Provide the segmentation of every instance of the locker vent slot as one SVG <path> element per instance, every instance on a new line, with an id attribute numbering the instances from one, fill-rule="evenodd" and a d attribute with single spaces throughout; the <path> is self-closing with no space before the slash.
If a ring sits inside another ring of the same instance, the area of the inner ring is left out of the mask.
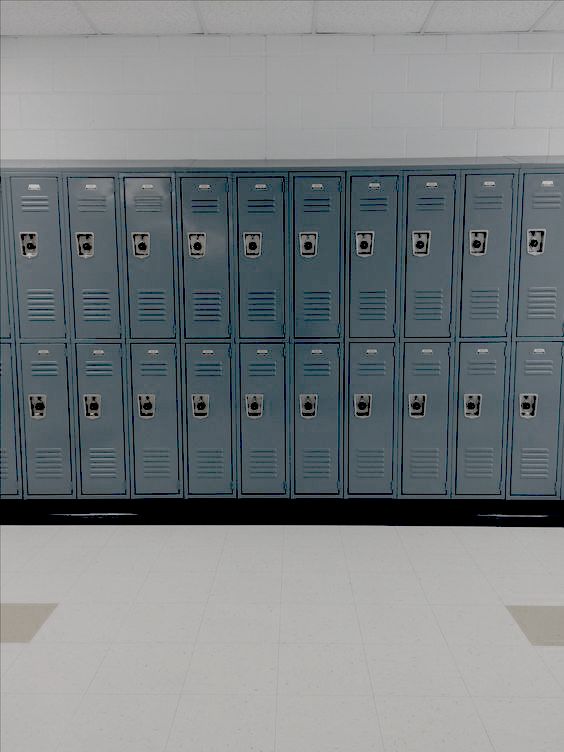
<path id="1" fill-rule="evenodd" d="M 49 197 L 46 195 L 28 196 L 26 195 L 21 197 L 21 211 L 24 212 L 47 211 L 50 209 L 49 202 Z"/>
<path id="2" fill-rule="evenodd" d="M 522 448 L 520 459 L 520 472 L 521 478 L 540 479 L 546 479 L 549 475 L 550 453 L 549 449 L 545 448 Z"/>
<path id="3" fill-rule="evenodd" d="M 416 200 L 416 209 L 419 211 L 443 211 L 446 207 L 446 200 L 445 196 L 437 195 L 432 196 L 418 196 Z"/>
<path id="4" fill-rule="evenodd" d="M 481 361 L 477 362 L 469 362 L 467 365 L 466 371 L 468 375 L 477 376 L 489 376 L 496 375 L 497 371 L 497 361 Z"/>
<path id="5" fill-rule="evenodd" d="M 247 294 L 247 310 L 249 320 L 255 322 L 271 321 L 276 321 L 277 317 L 277 296 L 276 291 L 254 291 Z"/>
<path id="6" fill-rule="evenodd" d="M 332 293 L 329 291 L 304 291 L 303 296 L 303 313 L 305 321 L 318 323 L 331 320 L 331 309 Z"/>
<path id="7" fill-rule="evenodd" d="M 474 289 L 471 291 L 470 304 L 470 317 L 473 319 L 480 319 L 495 320 L 499 319 L 500 311 L 500 292 L 498 288 L 496 289 L 482 289 L 484 290 Z"/>
<path id="8" fill-rule="evenodd" d="M 166 295 L 165 291 L 159 290 L 139 290 L 137 293 L 137 321 L 141 324 L 148 324 L 166 321 Z"/>
<path id="9" fill-rule="evenodd" d="M 113 362 L 99 361 L 86 361 L 85 366 L 85 376 L 112 376 L 114 371 Z"/>
<path id="10" fill-rule="evenodd" d="M 332 463 L 332 456 L 331 449 L 317 448 L 319 449 L 308 449 L 304 450 L 303 459 L 303 472 L 304 478 L 319 479 L 327 479 L 331 477 Z"/>
<path id="11" fill-rule="evenodd" d="M 527 375 L 553 375 L 554 371 L 554 362 L 551 360 L 532 360 L 530 359 L 525 361 L 524 372 Z"/>
<path id="12" fill-rule="evenodd" d="M 389 200 L 387 196 L 377 196 L 373 197 L 362 197 L 359 201 L 359 210 L 367 212 L 374 211 L 388 211 L 389 207 Z"/>
<path id="13" fill-rule="evenodd" d="M 387 306 L 388 302 L 386 290 L 377 290 L 375 291 L 360 291 L 358 295 L 358 316 L 359 320 L 368 321 L 385 321 L 387 317 Z"/>
<path id="14" fill-rule="evenodd" d="M 271 377 L 275 376 L 277 371 L 277 367 L 276 362 L 265 362 L 261 363 L 250 363 L 248 367 L 248 377 Z"/>
<path id="15" fill-rule="evenodd" d="M 209 377 L 221 377 L 223 374 L 223 364 L 220 362 L 209 362 L 204 361 L 200 362 L 197 362 L 194 367 L 194 373 L 196 377 L 208 378 Z"/>
<path id="16" fill-rule="evenodd" d="M 55 322 L 55 297 L 53 289 L 28 289 L 26 292 L 26 307 L 28 320 L 34 322 Z"/>
<path id="17" fill-rule="evenodd" d="M 105 448 L 91 448 L 88 453 L 88 473 L 90 477 L 97 478 L 117 478 L 118 474 L 117 470 L 118 466 L 117 451 L 113 448 Z"/>
<path id="18" fill-rule="evenodd" d="M 147 448 L 143 450 L 142 457 L 143 476 L 146 478 L 169 478 L 172 473 L 173 463 L 170 450 L 166 448 Z"/>
<path id="19" fill-rule="evenodd" d="M 305 196 L 303 202 L 303 209 L 304 213 L 329 213 L 332 209 L 332 202 L 330 196 L 310 196 L 312 197 Z"/>
<path id="20" fill-rule="evenodd" d="M 191 200 L 191 212 L 195 214 L 215 214 L 219 213 L 220 203 L 218 198 L 202 199 L 204 198 L 197 199 L 195 198 Z"/>
<path id="21" fill-rule="evenodd" d="M 412 374 L 418 376 L 420 375 L 425 376 L 433 376 L 441 374 L 441 361 L 415 361 L 412 366 Z"/>
<path id="22" fill-rule="evenodd" d="M 164 205 L 164 200 L 162 196 L 156 195 L 147 195 L 145 196 L 139 195 L 134 196 L 134 208 L 136 212 L 160 212 Z"/>
<path id="23" fill-rule="evenodd" d="M 379 361 L 375 362 L 358 362 L 356 370 L 357 375 L 362 376 L 385 375 L 387 372 L 387 365 L 385 361 Z"/>
<path id="24" fill-rule="evenodd" d="M 332 371 L 331 364 L 327 362 L 323 363 L 323 362 L 318 363 L 314 362 L 312 363 L 303 363 L 303 376 L 307 377 L 330 376 Z"/>
<path id="25" fill-rule="evenodd" d="M 63 450 L 59 448 L 37 448 L 34 453 L 34 457 L 35 475 L 39 478 L 54 479 L 63 477 Z"/>
<path id="26" fill-rule="evenodd" d="M 494 449 L 489 447 L 481 447 L 477 448 L 468 448 L 463 451 L 464 473 L 465 478 L 492 478 L 494 475 Z"/>
<path id="27" fill-rule="evenodd" d="M 562 193 L 556 191 L 554 192 L 533 193 L 532 202 L 533 209 L 560 209 L 562 206 Z"/>
<path id="28" fill-rule="evenodd" d="M 442 290 L 415 290 L 414 295 L 414 311 L 413 315 L 415 320 L 422 321 L 438 321 L 442 320 L 443 314 L 444 296 Z"/>
<path id="29" fill-rule="evenodd" d="M 30 369 L 31 375 L 35 377 L 42 376 L 59 376 L 59 367 L 57 361 L 32 361 Z"/>
<path id="30" fill-rule="evenodd" d="M 440 452 L 438 448 L 428 448 L 424 449 L 411 449 L 409 460 L 410 476 L 414 478 L 436 479 L 439 475 L 439 468 Z"/>
<path id="31" fill-rule="evenodd" d="M 106 210 L 107 206 L 107 198 L 104 196 L 91 196 L 93 197 L 80 198 L 77 203 L 78 212 L 102 212 Z"/>
<path id="32" fill-rule="evenodd" d="M 276 211 L 276 202 L 274 198 L 266 199 L 249 199 L 247 202 L 247 213 L 252 214 L 274 214 Z"/>
<path id="33" fill-rule="evenodd" d="M 143 376 L 169 376 L 169 367 L 167 362 L 143 361 L 140 365 L 140 374 Z"/>
<path id="34" fill-rule="evenodd" d="M 274 447 L 273 449 L 259 449 L 251 450 L 248 457 L 249 469 L 249 476 L 255 478 L 278 478 L 278 460 L 277 451 Z"/>
<path id="35" fill-rule="evenodd" d="M 220 322 L 222 317 L 222 313 L 223 295 L 221 291 L 216 291 L 211 290 L 207 291 L 194 291 L 192 297 L 193 301 L 194 321 L 205 323 Z"/>
<path id="36" fill-rule="evenodd" d="M 503 195 L 498 194 L 496 195 L 479 195 L 474 197 L 473 208 L 477 210 L 503 210 L 504 206 L 504 199 Z"/>
<path id="37" fill-rule="evenodd" d="M 355 477 L 369 479 L 382 479 L 385 475 L 385 449 L 357 449 L 355 456 Z"/>
<path id="38" fill-rule="evenodd" d="M 220 479 L 224 477 L 225 471 L 225 455 L 223 449 L 209 448 L 196 449 L 196 476 L 200 478 L 209 479 Z"/>
<path id="39" fill-rule="evenodd" d="M 107 322 L 111 321 L 111 299 L 110 292 L 106 290 L 98 290 L 93 289 L 82 291 L 82 311 L 84 320 L 92 322 Z"/>
<path id="40" fill-rule="evenodd" d="M 10 470 L 8 456 L 6 448 L 0 448 L 0 480 L 4 480 L 8 478 L 10 474 Z"/>
<path id="41" fill-rule="evenodd" d="M 553 287 L 528 287 L 527 304 L 527 317 L 530 319 L 555 319 L 557 310 L 557 288 Z"/>

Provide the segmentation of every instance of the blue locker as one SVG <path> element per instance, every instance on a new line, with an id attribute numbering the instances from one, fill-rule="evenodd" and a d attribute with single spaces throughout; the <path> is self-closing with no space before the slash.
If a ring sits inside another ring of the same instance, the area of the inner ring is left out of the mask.
<path id="1" fill-rule="evenodd" d="M 1 444 L 0 449 L 0 492 L 2 496 L 17 495 L 21 492 L 17 456 L 16 429 L 16 418 L 15 385 L 13 381 L 15 370 L 11 345 L 3 342 L 0 346 L 1 359 L 0 364 L 1 390 L 0 401 Z"/>
<path id="2" fill-rule="evenodd" d="M 330 343 L 302 343 L 294 345 L 294 490 L 297 495 L 337 495 L 340 491 L 341 466 L 340 453 L 341 389 L 341 358 L 339 345 Z"/>
<path id="3" fill-rule="evenodd" d="M 2 184 L 0 180 L 0 337 L 5 340 L 11 336 L 11 330 L 8 295 L 7 241 L 7 229 L 5 221 L 3 204 L 2 199 Z"/>
<path id="4" fill-rule="evenodd" d="M 232 401 L 231 378 L 231 345 L 218 343 L 204 345 L 196 344 L 186 345 L 187 380 L 186 401 L 188 449 L 189 492 L 194 495 L 220 495 L 231 494 L 233 489 L 231 405 Z"/>
<path id="5" fill-rule="evenodd" d="M 459 369 L 456 492 L 460 494 L 479 495 L 497 495 L 502 493 L 503 448 L 505 405 L 505 373 L 506 343 L 461 343 Z"/>
<path id="6" fill-rule="evenodd" d="M 125 192 L 128 270 L 129 280 L 130 332 L 131 338 L 158 339 L 174 338 L 176 329 L 175 318 L 173 222 L 171 196 L 171 179 L 163 177 L 125 178 Z"/>
<path id="7" fill-rule="evenodd" d="M 237 196 L 238 208 L 237 231 L 239 284 L 239 330 L 241 338 L 277 338 L 285 335 L 285 203 L 285 185 L 283 177 L 237 178 Z"/>
<path id="8" fill-rule="evenodd" d="M 240 394 L 239 398 L 241 434 L 241 492 L 246 494 L 280 495 L 287 491 L 286 470 L 286 435 L 285 344 L 254 344 L 240 345 Z"/>
<path id="9" fill-rule="evenodd" d="M 513 427 L 511 491 L 515 495 L 557 496 L 557 469 L 559 457 L 559 421 L 562 415 L 561 388 L 563 345 L 558 342 L 518 342 L 516 349 L 516 365 L 513 394 Z"/>
<path id="10" fill-rule="evenodd" d="M 404 357 L 402 489 L 404 494 L 432 495 L 444 495 L 447 491 L 447 444 L 448 440 L 450 345 L 446 343 L 405 343 Z"/>
<path id="11" fill-rule="evenodd" d="M 526 174 L 524 180 L 523 209 L 521 231 L 517 335 L 522 336 L 562 337 L 564 332 L 564 174 Z"/>
<path id="12" fill-rule="evenodd" d="M 185 321 L 185 338 L 225 338 L 230 335 L 229 254 L 229 225 L 228 178 L 222 177 L 194 177 L 182 179 L 182 221 Z"/>
<path id="13" fill-rule="evenodd" d="M 177 394 L 177 354 L 175 345 L 169 343 L 131 344 L 131 400 L 133 419 L 134 489 L 137 495 L 176 495 L 180 489 L 179 462 L 180 444 L 178 430 L 178 414 L 180 406 Z"/>
<path id="14" fill-rule="evenodd" d="M 20 410 L 23 417 L 25 460 L 27 472 L 27 494 L 31 496 L 70 496 L 73 491 L 69 413 L 67 355 L 66 344 L 21 344 L 21 373 L 22 385 L 20 397 Z"/>
<path id="15" fill-rule="evenodd" d="M 461 337 L 494 337 L 507 335 L 508 313 L 508 298 L 511 252 L 513 189 L 514 175 L 466 175 L 466 184 L 462 276 L 461 327 Z"/>
<path id="16" fill-rule="evenodd" d="M 393 490 L 394 405 L 394 345 L 390 343 L 350 343 L 349 350 L 348 441 L 348 493 L 369 495 L 390 494 Z"/>
<path id="17" fill-rule="evenodd" d="M 82 494 L 121 495 L 126 492 L 124 411 L 122 391 L 122 345 L 114 343 L 98 343 L 94 344 L 77 344 L 76 349 L 77 381 L 77 404 L 80 452 L 80 489 Z"/>
<path id="18" fill-rule="evenodd" d="M 75 332 L 77 338 L 119 338 L 121 331 L 120 320 L 118 258 L 116 220 L 115 181 L 110 177 L 68 178 L 68 189 L 70 236 L 73 280 Z"/>
<path id="19" fill-rule="evenodd" d="M 351 177 L 349 246 L 350 272 L 349 292 L 350 296 L 350 311 L 349 334 L 355 338 L 390 337 L 395 335 L 395 305 L 398 225 L 398 176 L 380 177 Z"/>
<path id="20" fill-rule="evenodd" d="M 451 308 L 454 240 L 455 176 L 436 175 L 432 176 L 409 176 L 408 181 L 408 201 L 406 267 L 405 331 L 405 337 L 449 337 L 451 332 Z"/>
<path id="21" fill-rule="evenodd" d="M 54 177 L 11 178 L 14 252 L 17 283 L 17 294 L 19 317 L 19 330 L 21 338 L 61 338 L 65 336 L 65 321 L 63 287 L 63 277 L 59 215 L 58 180 Z"/>
<path id="22" fill-rule="evenodd" d="M 341 334 L 340 313 L 342 251 L 341 210 L 341 177 L 322 176 L 313 177 L 294 177 L 294 309 L 295 313 L 294 334 L 300 338 L 318 338 L 337 337 Z"/>

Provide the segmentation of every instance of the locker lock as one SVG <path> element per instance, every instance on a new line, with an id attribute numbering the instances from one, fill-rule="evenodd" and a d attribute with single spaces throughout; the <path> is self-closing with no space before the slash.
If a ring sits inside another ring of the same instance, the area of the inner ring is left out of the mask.
<path id="1" fill-rule="evenodd" d="M 38 234 L 34 232 L 20 232 L 20 247 L 22 255 L 27 258 L 35 258 L 38 254 Z"/>
<path id="2" fill-rule="evenodd" d="M 300 414 L 302 418 L 308 419 L 316 417 L 317 411 L 318 394 L 299 394 L 300 410 Z"/>
<path id="3" fill-rule="evenodd" d="M 200 258 L 204 256 L 206 252 L 206 233 L 188 233 L 189 253 L 190 256 L 196 258 Z"/>
<path id="4" fill-rule="evenodd" d="M 47 399 L 46 395 L 36 394 L 32 395 L 29 395 L 29 406 L 30 410 L 31 418 L 38 420 L 46 417 L 46 405 Z"/>
<path id="5" fill-rule="evenodd" d="M 373 255 L 374 241 L 374 231 L 360 231 L 355 233 L 356 249 L 356 254 L 361 257 L 371 256 Z"/>
<path id="6" fill-rule="evenodd" d="M 470 231 L 470 254 L 476 256 L 482 256 L 486 254 L 487 250 L 488 230 L 478 230 L 476 231 Z"/>
<path id="7" fill-rule="evenodd" d="M 464 394 L 464 417 L 471 419 L 479 418 L 481 413 L 481 404 L 482 394 Z"/>
<path id="8" fill-rule="evenodd" d="M 411 418 L 418 419 L 423 418 L 425 415 L 427 394 L 409 394 L 409 415 Z"/>
<path id="9" fill-rule="evenodd" d="M 150 233 L 139 232 L 135 232 L 131 234 L 133 246 L 133 251 L 136 258 L 147 258 L 150 254 Z"/>
<path id="10" fill-rule="evenodd" d="M 531 255 L 541 255 L 544 251 L 546 231 L 545 229 L 527 229 L 527 252 Z"/>
<path id="11" fill-rule="evenodd" d="M 318 232 L 310 233 L 303 232 L 299 234 L 300 248 L 300 255 L 305 258 L 317 256 L 318 236 Z"/>
<path id="12" fill-rule="evenodd" d="M 97 419 L 101 417 L 101 395 L 97 394 L 84 394 L 84 409 L 86 418 L 92 420 Z"/>
<path id="13" fill-rule="evenodd" d="M 519 398 L 520 408 L 520 418 L 530 419 L 536 417 L 537 409 L 538 395 L 534 394 L 520 394 Z"/>
<path id="14" fill-rule="evenodd" d="M 355 417 L 360 418 L 365 418 L 370 417 L 371 412 L 371 408 L 372 394 L 354 394 L 354 411 Z"/>
<path id="15" fill-rule="evenodd" d="M 255 419 L 260 418 L 263 414 L 264 396 L 263 394 L 245 394 L 246 408 L 246 412 L 248 418 Z"/>
<path id="16" fill-rule="evenodd" d="M 75 234 L 77 255 L 82 258 L 91 258 L 94 254 L 94 233 L 88 232 L 78 232 Z"/>
<path id="17" fill-rule="evenodd" d="M 155 409 L 156 398 L 155 394 L 138 394 L 138 403 L 139 417 L 145 419 L 152 419 L 155 415 Z"/>
<path id="18" fill-rule="evenodd" d="M 210 398 L 209 394 L 192 394 L 192 407 L 193 417 L 199 419 L 203 419 L 208 417 L 209 415 Z"/>
<path id="19" fill-rule="evenodd" d="M 431 235 L 431 231 L 412 231 L 412 251 L 414 256 L 428 256 L 430 252 Z"/>
<path id="20" fill-rule="evenodd" d="M 260 256 L 262 252 L 262 232 L 257 232 L 255 233 L 247 232 L 243 234 L 244 244 L 244 253 L 247 258 L 256 258 Z"/>

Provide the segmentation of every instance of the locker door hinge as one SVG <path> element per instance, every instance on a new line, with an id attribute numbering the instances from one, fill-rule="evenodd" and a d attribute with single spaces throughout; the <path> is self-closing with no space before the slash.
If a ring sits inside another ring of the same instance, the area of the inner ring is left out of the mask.
<path id="1" fill-rule="evenodd" d="M 395 186 L 395 191 L 398 192 L 399 192 L 400 185 L 400 181 L 399 177 L 396 177 Z"/>
<path id="2" fill-rule="evenodd" d="M 339 322 L 337 325 L 337 333 L 339 337 L 341 334 L 341 325 Z"/>
<path id="3" fill-rule="evenodd" d="M 338 180 L 338 191 L 341 192 L 342 192 L 342 180 L 340 177 Z"/>
<path id="4" fill-rule="evenodd" d="M 283 481 L 282 486 L 283 492 L 286 493 L 288 488 L 287 483 L 286 481 Z"/>
<path id="5" fill-rule="evenodd" d="M 227 327 L 228 336 L 231 336 L 232 332 L 232 325 L 229 323 Z"/>
<path id="6" fill-rule="evenodd" d="M 282 334 L 282 336 L 286 336 L 286 325 L 287 324 L 283 323 L 281 328 Z"/>
<path id="7" fill-rule="evenodd" d="M 228 357 L 231 358 L 232 356 L 232 347 L 230 343 L 228 346 Z"/>
<path id="8" fill-rule="evenodd" d="M 339 343 L 337 346 L 337 354 L 340 358 L 341 354 L 341 347 Z"/>
<path id="9" fill-rule="evenodd" d="M 229 180 L 228 178 L 225 182 L 225 192 L 228 193 L 229 193 L 230 188 L 229 187 Z"/>
<path id="10" fill-rule="evenodd" d="M 282 177 L 281 180 L 282 181 L 281 186 L 282 193 L 285 193 L 286 191 L 286 184 L 285 177 Z"/>
<path id="11" fill-rule="evenodd" d="M 230 483 L 230 490 L 233 491 L 234 491 L 235 487 L 235 484 L 233 480 Z"/>
<path id="12" fill-rule="evenodd" d="M 283 344 L 282 349 L 282 353 L 283 357 L 286 357 L 286 344 Z"/>

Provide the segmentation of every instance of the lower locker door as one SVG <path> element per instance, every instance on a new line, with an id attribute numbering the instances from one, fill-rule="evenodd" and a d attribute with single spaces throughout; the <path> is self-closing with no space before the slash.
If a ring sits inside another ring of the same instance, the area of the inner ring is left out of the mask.
<path id="1" fill-rule="evenodd" d="M 562 410 L 561 397 L 562 344 L 557 342 L 521 342 L 517 344 L 516 367 L 513 400 L 513 433 L 511 487 L 512 494 L 556 496 L 557 492 L 558 440 L 559 422 Z"/>
<path id="2" fill-rule="evenodd" d="M 349 358 L 348 441 L 348 493 L 353 494 L 388 494 L 392 492 L 392 485 L 394 414 L 394 345 L 390 343 L 356 343 L 350 345 Z"/>
<path id="3" fill-rule="evenodd" d="M 403 402 L 403 435 L 402 484 L 403 494 L 444 495 L 447 490 L 447 454 L 449 395 L 449 370 L 450 346 L 445 343 L 409 343 L 405 345 Z"/>
<path id="4" fill-rule="evenodd" d="M 240 348 L 240 390 L 241 440 L 241 489 L 243 493 L 268 495 L 285 493 L 287 486 L 286 480 L 285 381 L 285 346 L 280 344 L 272 345 L 243 344 Z"/>
<path id="5" fill-rule="evenodd" d="M 20 483 L 18 475 L 15 414 L 14 391 L 14 373 L 15 365 L 10 344 L 2 344 L 0 348 L 1 358 L 0 362 L 1 376 L 0 413 L 1 433 L 0 456 L 0 492 L 2 496 L 20 494 Z"/>
<path id="6" fill-rule="evenodd" d="M 79 432 L 80 444 L 80 489 L 83 494 L 120 495 L 126 492 L 124 424 L 122 389 L 122 349 L 120 344 L 77 344 L 77 363 Z"/>
<path id="7" fill-rule="evenodd" d="M 148 495 L 177 494 L 180 488 L 179 471 L 179 443 L 177 418 L 180 407 L 177 395 L 177 365 L 176 346 L 172 344 L 131 344 L 131 366 L 134 464 L 134 489 L 137 494 Z"/>
<path id="8" fill-rule="evenodd" d="M 22 400 L 21 408 L 23 416 L 27 478 L 27 494 L 32 495 L 56 495 L 67 496 L 73 493 L 69 415 L 67 358 L 66 346 L 62 344 L 22 344 L 21 348 Z"/>
<path id="9" fill-rule="evenodd" d="M 232 460 L 231 385 L 231 346 L 227 344 L 188 344 L 186 348 L 187 372 L 186 408 L 187 416 L 189 492 L 194 495 L 216 495 L 231 494 L 233 481 Z"/>
<path id="10" fill-rule="evenodd" d="M 456 492 L 460 494 L 483 495 L 496 495 L 502 492 L 503 442 L 503 432 L 505 393 L 505 361 L 506 345 L 502 343 L 465 343 L 460 345 L 460 359 L 459 372 Z"/>
<path id="11" fill-rule="evenodd" d="M 340 353 L 338 344 L 316 344 L 295 344 L 294 355 L 294 407 L 295 411 L 294 440 L 295 493 L 315 496 L 323 494 L 337 495 L 340 490 L 340 399 L 341 378 Z"/>

